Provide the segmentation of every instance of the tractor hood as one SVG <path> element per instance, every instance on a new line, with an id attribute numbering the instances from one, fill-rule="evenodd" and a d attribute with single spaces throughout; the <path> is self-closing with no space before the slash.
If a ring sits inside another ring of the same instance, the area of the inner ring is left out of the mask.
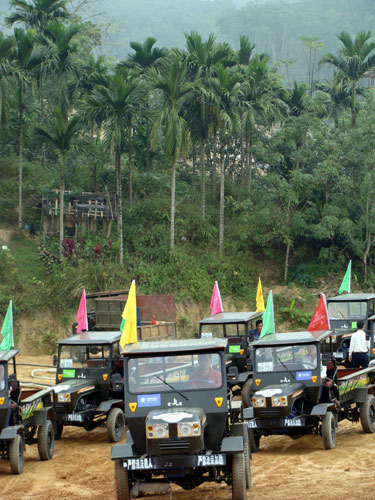
<path id="1" fill-rule="evenodd" d="M 263 397 L 267 398 L 276 397 L 283 397 L 281 396 L 287 397 L 293 395 L 297 391 L 304 389 L 304 384 L 297 382 L 292 383 L 288 383 L 280 385 L 270 385 L 255 392 L 254 391 L 253 397 Z"/>
<path id="2" fill-rule="evenodd" d="M 54 386 L 54 392 L 57 394 L 62 392 L 71 394 L 76 392 L 83 393 L 91 392 L 97 389 L 97 381 L 94 379 L 69 379 L 61 383 Z"/>

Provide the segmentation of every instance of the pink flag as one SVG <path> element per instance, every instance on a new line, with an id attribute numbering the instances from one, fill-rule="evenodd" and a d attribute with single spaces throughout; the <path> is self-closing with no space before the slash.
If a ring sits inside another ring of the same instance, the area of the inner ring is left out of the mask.
<path id="1" fill-rule="evenodd" d="M 76 316 L 77 321 L 77 325 L 76 332 L 79 333 L 84 330 L 88 330 L 87 312 L 86 303 L 86 299 L 85 290 L 83 290 L 78 310 Z"/>
<path id="2" fill-rule="evenodd" d="M 331 329 L 328 315 L 326 299 L 324 294 L 322 294 L 319 301 L 318 305 L 315 311 L 310 324 L 307 331 L 318 331 L 329 330 Z"/>
<path id="3" fill-rule="evenodd" d="M 218 283 L 216 280 L 214 284 L 213 290 L 210 307 L 211 307 L 211 316 L 215 315 L 215 314 L 223 312 L 223 308 L 222 301 L 219 289 Z"/>

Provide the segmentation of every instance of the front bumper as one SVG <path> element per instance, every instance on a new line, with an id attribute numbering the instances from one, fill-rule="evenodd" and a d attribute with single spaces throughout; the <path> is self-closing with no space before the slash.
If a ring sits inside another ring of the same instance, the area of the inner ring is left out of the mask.
<path id="1" fill-rule="evenodd" d="M 297 417 L 293 418 L 289 418 L 267 419 L 257 419 L 255 418 L 247 421 L 248 428 L 253 429 L 283 429 L 298 428 L 302 428 L 306 426 L 306 419 L 303 417 Z"/>
<path id="2" fill-rule="evenodd" d="M 134 471 L 143 470 L 157 470 L 180 469 L 200 467 L 211 467 L 226 466 L 226 455 L 222 453 L 215 453 L 217 454 L 205 455 L 204 454 L 189 456 L 176 455 L 139 458 L 128 458 L 122 459 L 122 463 L 125 470 L 130 470 Z"/>

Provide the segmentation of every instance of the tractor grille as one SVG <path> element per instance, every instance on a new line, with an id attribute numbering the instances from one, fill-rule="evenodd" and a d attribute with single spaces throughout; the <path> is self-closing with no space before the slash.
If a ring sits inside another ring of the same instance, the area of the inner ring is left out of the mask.
<path id="1" fill-rule="evenodd" d="M 61 412 L 65 412 L 65 404 L 63 403 L 56 403 L 55 407 L 56 411 L 60 413 Z"/>
<path id="2" fill-rule="evenodd" d="M 161 451 L 172 450 L 184 450 L 189 448 L 189 442 L 187 441 L 174 440 L 170 440 L 160 443 L 159 446 Z"/>
<path id="3" fill-rule="evenodd" d="M 259 408 L 258 413 L 260 417 L 270 418 L 279 417 L 279 409 L 260 409 Z"/>

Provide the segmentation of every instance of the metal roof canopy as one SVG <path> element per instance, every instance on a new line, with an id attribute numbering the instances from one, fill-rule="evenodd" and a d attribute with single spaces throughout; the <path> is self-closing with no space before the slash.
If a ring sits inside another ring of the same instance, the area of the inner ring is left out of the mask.
<path id="1" fill-rule="evenodd" d="M 101 344 L 106 345 L 114 343 L 120 339 L 121 335 L 121 331 L 110 332 L 104 331 L 100 332 L 94 331 L 96 332 L 83 332 L 65 339 L 60 340 L 56 343 L 59 345 L 84 345 Z"/>
<path id="2" fill-rule="evenodd" d="M 211 339 L 190 339 L 178 340 L 156 341 L 145 341 L 126 345 L 124 350 L 121 354 L 127 356 L 131 355 L 146 354 L 148 355 L 157 353 L 159 354 L 164 353 L 173 354 L 177 352 L 188 352 L 204 351 L 212 349 L 218 350 L 227 348 L 227 339 L 215 338 Z"/>
<path id="3" fill-rule="evenodd" d="M 11 349 L 9 350 L 0 350 L 0 362 L 4 361 L 8 361 L 13 358 L 18 354 L 19 350 L 17 349 Z"/>
<path id="4" fill-rule="evenodd" d="M 199 324 L 229 324 L 244 323 L 254 319 L 259 318 L 263 316 L 263 312 L 222 312 L 206 318 L 199 321 Z"/>
<path id="5" fill-rule="evenodd" d="M 252 344 L 257 347 L 271 344 L 274 345 L 297 344 L 302 344 L 314 342 L 320 342 L 330 336 L 335 334 L 330 330 L 325 330 L 321 331 L 311 331 L 290 332 L 270 334 L 265 336 Z"/>
<path id="6" fill-rule="evenodd" d="M 348 294 L 327 298 L 327 302 L 334 301 L 346 302 L 353 301 L 367 301 L 373 299 L 375 299 L 375 293 L 351 293 L 353 294 Z"/>

